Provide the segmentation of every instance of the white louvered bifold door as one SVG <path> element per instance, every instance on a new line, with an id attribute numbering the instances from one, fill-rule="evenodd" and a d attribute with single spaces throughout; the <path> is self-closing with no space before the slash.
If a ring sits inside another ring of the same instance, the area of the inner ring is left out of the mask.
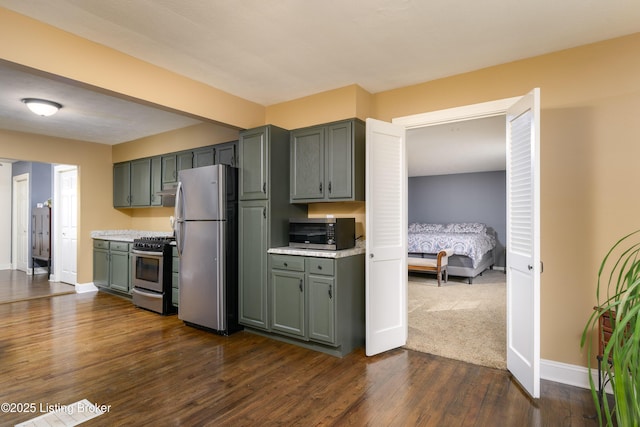
<path id="1" fill-rule="evenodd" d="M 534 89 L 531 93 L 527 94 L 507 110 L 507 293 L 507 368 L 530 395 L 535 398 L 539 398 L 540 368 L 540 240 L 539 153 L 539 89 Z"/>
<path id="2" fill-rule="evenodd" d="M 366 283 L 365 289 L 366 355 L 371 356 L 406 344 L 408 327 L 407 322 L 407 269 L 406 265 L 407 249 L 407 175 L 404 127 L 367 118 L 366 125 Z"/>

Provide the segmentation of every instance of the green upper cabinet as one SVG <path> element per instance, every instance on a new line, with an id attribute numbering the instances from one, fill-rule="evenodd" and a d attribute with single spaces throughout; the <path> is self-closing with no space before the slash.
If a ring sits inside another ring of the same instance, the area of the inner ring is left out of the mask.
<path id="1" fill-rule="evenodd" d="M 130 187 L 131 183 L 131 162 L 114 163 L 113 170 L 113 207 L 130 207 L 131 203 Z"/>
<path id="2" fill-rule="evenodd" d="M 151 172 L 150 176 L 151 180 L 150 184 L 151 188 L 150 206 L 162 206 L 162 196 L 158 195 L 157 193 L 162 190 L 162 171 L 161 167 L 162 163 L 160 155 L 150 159 L 151 165 Z"/>
<path id="3" fill-rule="evenodd" d="M 185 151 L 187 152 L 174 153 L 162 156 L 162 183 L 163 189 L 175 186 L 178 180 L 178 173 L 180 170 L 193 168 L 193 161 L 194 155 L 193 151 Z"/>
<path id="4" fill-rule="evenodd" d="M 295 203 L 303 203 L 329 201 L 364 201 L 365 147 L 365 127 L 363 122 L 357 119 L 343 121 L 305 128 L 295 130 L 291 132 L 290 153 L 290 202 Z"/>
<path id="5" fill-rule="evenodd" d="M 238 141 L 232 141 L 226 143 L 215 145 L 215 164 L 223 164 L 235 167 L 237 167 L 237 157 Z"/>
<path id="6" fill-rule="evenodd" d="M 214 155 L 215 151 L 213 147 L 204 147 L 206 148 L 198 149 L 193 151 L 193 166 L 194 168 L 213 165 L 214 163 Z"/>
<path id="7" fill-rule="evenodd" d="M 162 196 L 158 194 L 160 191 L 173 189 L 177 186 L 178 174 L 180 170 L 219 164 L 225 164 L 237 167 L 238 151 L 238 141 L 232 141 L 224 143 L 208 146 L 191 150 L 171 153 L 113 164 L 113 207 L 121 208 L 163 206 Z"/>
<path id="8" fill-rule="evenodd" d="M 152 172 L 151 168 L 152 162 L 152 158 L 148 158 L 113 164 L 113 207 L 118 208 L 125 208 L 147 206 L 151 206 L 153 191 L 151 177 Z"/>
<path id="9" fill-rule="evenodd" d="M 269 169 L 268 146 L 270 135 L 270 126 L 265 126 L 247 131 L 241 132 L 239 145 L 240 153 L 239 166 L 240 170 L 239 183 L 239 196 L 240 200 L 267 200 L 269 196 L 268 191 L 268 177 Z"/>
<path id="10" fill-rule="evenodd" d="M 147 206 L 151 205 L 151 159 L 149 158 L 135 160 L 130 162 L 130 206 L 134 207 Z"/>
<path id="11" fill-rule="evenodd" d="M 326 131 L 324 126 L 319 126 L 291 132 L 290 148 L 291 164 L 290 196 L 292 200 L 309 199 L 323 199 L 325 194 L 324 181 L 324 169 L 325 141 Z"/>

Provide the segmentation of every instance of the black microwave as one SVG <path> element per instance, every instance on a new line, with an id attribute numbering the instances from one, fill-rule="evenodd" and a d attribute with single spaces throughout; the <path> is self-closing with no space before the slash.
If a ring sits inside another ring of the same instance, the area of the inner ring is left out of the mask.
<path id="1" fill-rule="evenodd" d="M 298 248 L 330 250 L 339 250 L 351 248 L 355 246 L 355 218 L 301 218 L 301 219 L 289 219 L 289 246 Z"/>

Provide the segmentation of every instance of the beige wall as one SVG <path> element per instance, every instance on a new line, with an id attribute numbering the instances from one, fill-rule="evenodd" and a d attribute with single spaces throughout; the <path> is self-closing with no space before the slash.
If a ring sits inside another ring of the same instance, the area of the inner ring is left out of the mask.
<path id="1" fill-rule="evenodd" d="M 0 59 L 19 64 L 69 79 L 73 82 L 100 88 L 140 100 L 240 128 L 247 128 L 264 124 L 265 107 L 187 78 L 93 42 L 81 38 L 0 7 L 0 41 Z"/>
<path id="2" fill-rule="evenodd" d="M 637 117 L 640 106 L 640 33 L 625 37 L 489 68 L 470 73 L 376 94 L 363 98 L 373 117 L 381 120 L 522 95 L 537 87 L 541 87 L 541 254 L 544 266 L 541 282 L 542 291 L 541 358 L 586 366 L 586 356 L 578 344 L 582 330 L 595 302 L 595 283 L 599 263 L 609 247 L 622 235 L 640 227 L 638 214 L 640 199 L 629 194 L 640 179 L 640 170 L 636 164 L 640 154 L 640 121 Z M 327 103 L 328 93 L 320 94 L 316 104 L 311 97 L 267 108 L 267 117 L 295 117 L 291 124 L 316 124 L 314 117 L 330 116 L 334 120 L 347 118 L 358 104 L 352 97 L 340 97 L 346 89 L 336 90 L 334 101 L 353 102 L 351 106 L 339 106 L 340 115 L 330 115 L 331 104 Z M 309 212 L 314 215 L 322 215 L 327 206 L 319 205 Z"/>
<path id="3" fill-rule="evenodd" d="M 93 246 L 90 236 L 90 231 L 108 228 L 121 229 L 128 229 L 131 223 L 130 216 L 112 208 L 113 195 L 112 190 L 112 163 L 111 146 L 9 131 L 0 130 L 0 157 L 19 160 L 78 165 L 78 283 L 92 282 L 92 258 Z"/>
<path id="4" fill-rule="evenodd" d="M 328 91 L 302 98 L 266 107 L 266 123 L 276 125 L 286 129 L 294 129 L 356 117 L 363 120 L 371 116 L 372 109 L 372 95 L 356 85 L 349 86 Z"/>
<path id="5" fill-rule="evenodd" d="M 579 336 L 595 302 L 595 288 L 597 269 L 608 248 L 623 234 L 639 228 L 638 214 L 640 199 L 628 195 L 640 178 L 636 160 L 640 155 L 640 122 L 637 118 L 640 104 L 640 34 L 631 36 L 503 65 L 475 72 L 375 95 L 377 117 L 387 120 L 395 117 L 520 95 L 535 87 L 541 87 L 541 257 L 544 263 L 544 272 L 541 277 L 541 356 L 546 359 L 581 365 L 586 364 L 586 357 L 580 349 Z"/>
<path id="6" fill-rule="evenodd" d="M 113 146 L 113 162 L 119 162 L 147 157 L 212 145 L 237 140 L 239 134 L 238 130 L 233 129 L 218 125 L 206 123 L 196 125 L 124 143 L 118 144 Z"/>

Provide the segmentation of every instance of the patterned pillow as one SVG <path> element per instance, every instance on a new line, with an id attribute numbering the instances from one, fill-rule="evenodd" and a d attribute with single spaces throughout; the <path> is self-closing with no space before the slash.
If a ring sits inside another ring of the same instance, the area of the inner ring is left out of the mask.
<path id="1" fill-rule="evenodd" d="M 408 228 L 409 233 L 423 233 L 443 231 L 442 230 L 444 226 L 443 224 L 418 223 L 411 223 Z"/>
<path id="2" fill-rule="evenodd" d="M 443 231 L 454 233 L 486 233 L 486 225 L 482 223 L 473 222 L 471 223 L 453 223 L 447 224 Z"/>

